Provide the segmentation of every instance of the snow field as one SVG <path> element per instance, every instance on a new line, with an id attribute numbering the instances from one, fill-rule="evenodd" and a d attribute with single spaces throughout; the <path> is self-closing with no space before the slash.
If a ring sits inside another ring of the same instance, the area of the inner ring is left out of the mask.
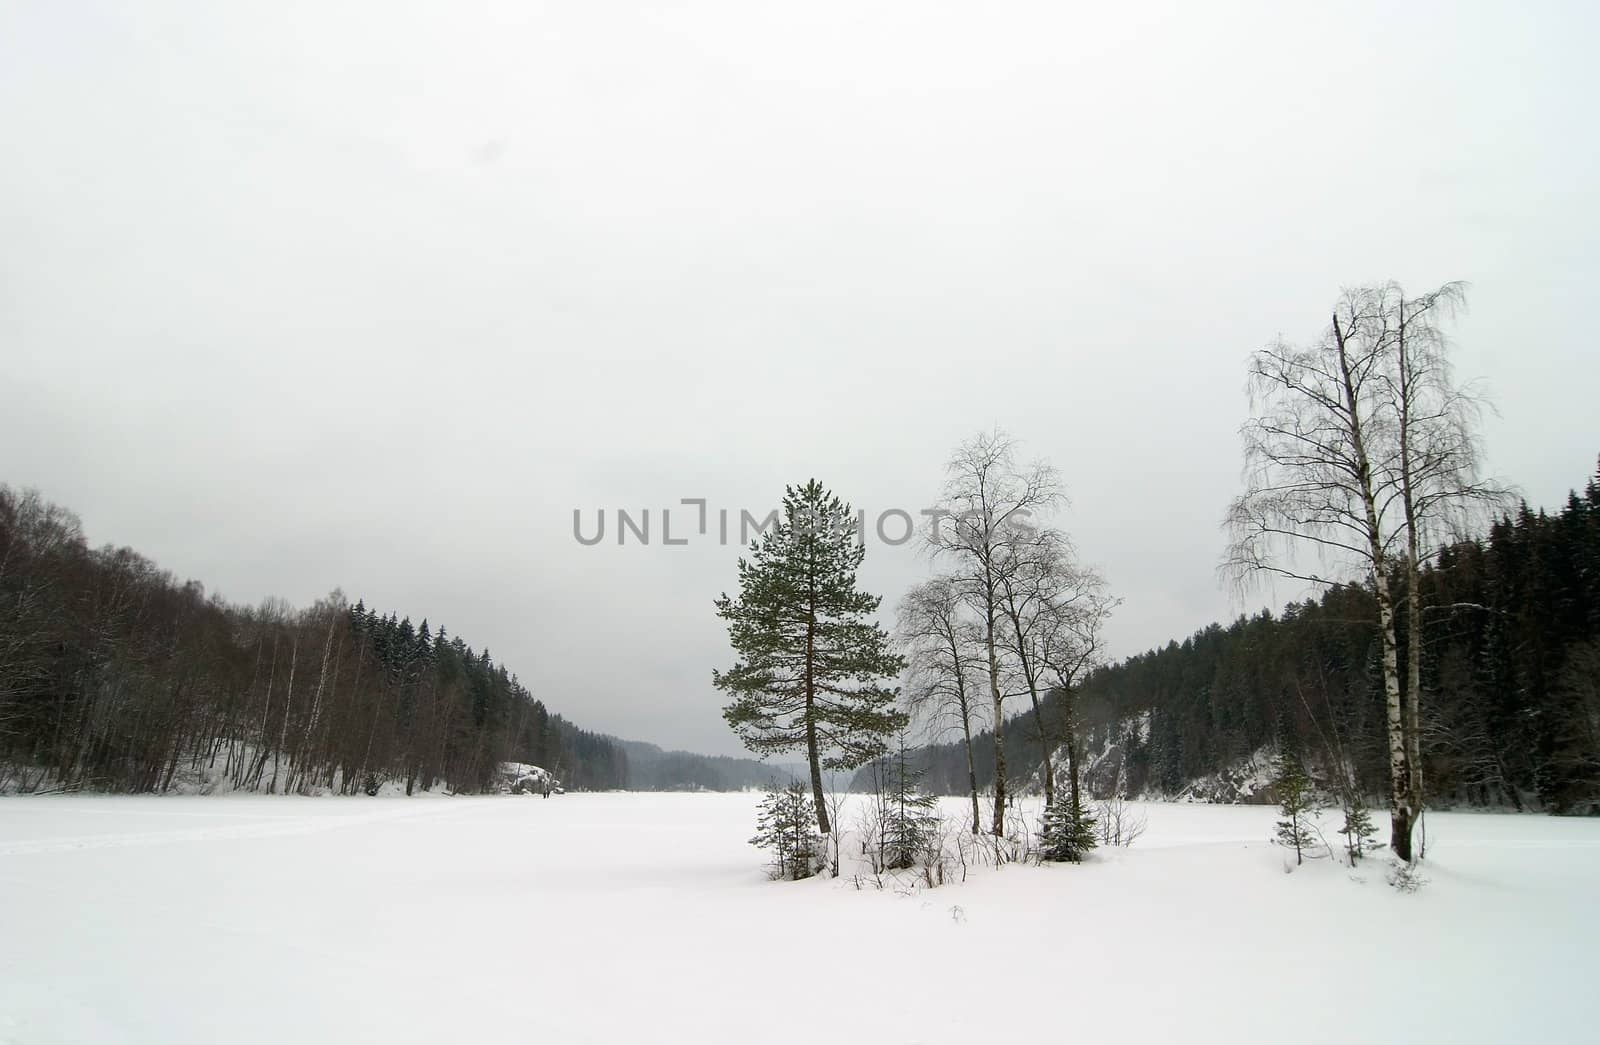
<path id="1" fill-rule="evenodd" d="M 1325 858 L 1285 874 L 1292 857 L 1270 843 L 1272 808 L 1150 804 L 1145 836 L 1080 867 L 1009 865 L 933 891 L 855 889 L 848 878 L 771 883 L 753 846 L 755 794 L 574 794 L 553 798 L 48 797 L 0 799 L 0 1043 L 84 1042 L 199 1043 L 548 1041 L 553 1042 L 963 1042 L 1040 1037 L 1192 1042 L 1319 1041 L 1495 1042 L 1584 1039 L 1594 1031 L 1587 999 L 1600 968 L 1600 821 L 1485 814 L 1430 814 L 1426 886 L 1407 896 L 1387 886 L 1381 858 L 1354 871 Z"/>

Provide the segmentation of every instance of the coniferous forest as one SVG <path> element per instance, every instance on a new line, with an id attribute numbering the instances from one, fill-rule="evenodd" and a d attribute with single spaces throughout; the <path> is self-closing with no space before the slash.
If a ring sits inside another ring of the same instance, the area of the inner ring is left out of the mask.
<path id="1" fill-rule="evenodd" d="M 75 515 L 37 495 L 0 486 L 0 774 L 0 789 L 76 788 L 157 793 L 202 775 L 234 789 L 279 793 L 329 789 L 348 794 L 392 782 L 406 790 L 482 791 L 494 785 L 498 762 L 519 760 L 547 767 L 570 788 L 614 788 L 628 783 L 627 756 L 614 740 L 582 730 L 545 708 L 508 669 L 445 628 L 380 614 L 335 593 L 302 610 L 273 599 L 251 608 L 208 597 L 199 582 L 181 582 L 129 548 L 89 548 Z"/>
<path id="2" fill-rule="evenodd" d="M 1597 473 L 1555 513 L 1522 505 L 1479 537 L 1449 544 L 1421 574 L 1423 695 L 1422 756 L 1430 802 L 1568 813 L 1600 813 L 1600 477 Z M 1353 765 L 1361 791 L 1376 801 L 1385 788 L 1384 720 L 1373 592 L 1361 585 L 1342 585 L 1281 610 L 1209 626 L 1188 638 L 1098 669 L 1077 688 L 1074 708 L 1091 755 L 1085 782 L 1099 797 L 1117 793 L 1248 800 L 1241 786 L 1251 760 L 1286 741 L 1306 753 L 1313 766 Z M 940 743 L 923 750 L 928 785 L 951 795 L 965 792 L 967 769 L 962 745 Z M 1020 715 L 1004 738 L 1011 766 L 1037 766 L 1039 744 Z M 993 779 L 993 757 L 987 736 L 973 747 L 980 787 Z M 1392 583 L 1404 596 L 1404 578 L 1397 571 Z M 1413 638 L 1401 627 L 1402 653 Z"/>

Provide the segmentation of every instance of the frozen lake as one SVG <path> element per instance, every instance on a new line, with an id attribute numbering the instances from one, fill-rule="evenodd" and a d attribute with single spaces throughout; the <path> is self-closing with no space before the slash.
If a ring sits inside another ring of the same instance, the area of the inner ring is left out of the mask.
<path id="1" fill-rule="evenodd" d="M 1001 1039 L 1492 1042 L 1577 1039 L 1594 1032 L 1589 997 L 1600 968 L 1600 821 L 1500 815 L 1430 814 L 1427 885 L 1410 896 L 1387 887 L 1381 859 L 1355 872 L 1324 859 L 1288 875 L 1283 850 L 1268 844 L 1272 808 L 1148 805 L 1149 830 L 1137 844 L 1078 867 L 1011 866 L 928 892 L 858 890 L 847 878 L 770 883 L 752 846 L 756 795 L 576 794 L 552 798 L 49 797 L 0 799 L 0 1042 L 296 1043 L 407 1042 L 970 1042 Z"/>

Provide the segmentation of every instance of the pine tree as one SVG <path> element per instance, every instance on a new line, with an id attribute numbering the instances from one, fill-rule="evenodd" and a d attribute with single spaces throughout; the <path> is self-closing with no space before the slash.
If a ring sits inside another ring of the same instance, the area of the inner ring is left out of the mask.
<path id="1" fill-rule="evenodd" d="M 749 749 L 762 755 L 805 749 L 818 828 L 825 834 L 831 832 L 822 785 L 822 769 L 853 769 L 885 752 L 886 738 L 904 726 L 907 717 L 895 707 L 899 690 L 881 680 L 898 676 L 905 662 L 888 648 L 888 635 L 871 620 L 881 599 L 856 589 L 856 574 L 864 556 L 850 508 L 812 479 L 802 487 L 786 489 L 781 519 L 752 545 L 750 557 L 739 559 L 740 596 L 736 601 L 725 594 L 716 602 L 717 614 L 728 623 L 730 641 L 740 659 L 729 671 L 713 673 L 714 684 L 734 697 L 724 709 L 725 719 Z"/>
<path id="2" fill-rule="evenodd" d="M 751 844 L 771 851 L 773 878 L 795 880 L 811 877 L 816 871 L 817 837 L 813 831 L 815 809 L 804 785 L 796 780 L 782 790 L 770 783 L 761 803 L 756 836 L 751 839 Z"/>
<path id="3" fill-rule="evenodd" d="M 1295 850 L 1297 865 L 1302 864 L 1305 850 L 1315 845 L 1316 837 L 1312 829 L 1310 819 L 1317 809 L 1312 785 L 1297 752 L 1286 746 L 1278 756 L 1276 773 L 1273 783 L 1279 797 L 1282 817 L 1276 824 L 1276 839 L 1278 843 Z"/>
<path id="4" fill-rule="evenodd" d="M 920 787 L 923 773 L 911 763 L 905 737 L 902 731 L 890 771 L 890 790 L 885 797 L 881 835 L 881 847 L 885 871 L 914 868 L 928 851 L 937 832 L 939 820 L 936 810 L 936 797 L 921 792 Z"/>

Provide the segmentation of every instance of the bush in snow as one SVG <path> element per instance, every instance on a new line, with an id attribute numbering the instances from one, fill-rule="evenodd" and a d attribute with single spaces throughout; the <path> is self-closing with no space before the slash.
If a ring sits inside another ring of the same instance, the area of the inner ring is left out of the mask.
<path id="1" fill-rule="evenodd" d="M 1408 864 L 1396 858 L 1391 865 L 1387 877 L 1388 883 L 1399 891 L 1406 893 L 1413 893 L 1419 890 L 1427 881 L 1416 864 Z"/>
<path id="2" fill-rule="evenodd" d="M 1143 834 L 1147 826 L 1147 815 L 1139 808 L 1129 805 L 1124 794 L 1119 790 L 1110 797 L 1096 804 L 1100 845 L 1129 847 Z"/>

